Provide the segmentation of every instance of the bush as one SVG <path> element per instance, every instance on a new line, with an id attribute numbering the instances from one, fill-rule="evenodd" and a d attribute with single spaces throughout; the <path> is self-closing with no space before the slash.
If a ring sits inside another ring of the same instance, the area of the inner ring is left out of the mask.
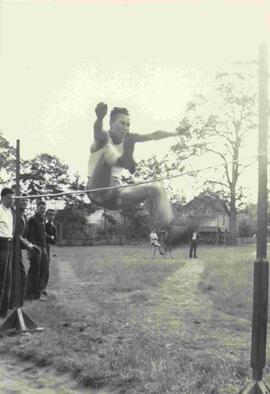
<path id="1" fill-rule="evenodd" d="M 238 225 L 238 233 L 239 237 L 243 238 L 246 237 L 251 237 L 256 231 L 255 225 L 254 224 L 251 220 L 247 218 L 242 218 Z"/>

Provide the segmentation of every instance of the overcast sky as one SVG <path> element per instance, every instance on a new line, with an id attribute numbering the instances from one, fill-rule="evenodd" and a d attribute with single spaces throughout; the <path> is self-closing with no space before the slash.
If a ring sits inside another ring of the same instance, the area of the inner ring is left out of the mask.
<path id="1" fill-rule="evenodd" d="M 214 0 L 158 1 L 150 0 L 130 1 L 44 0 L 1 0 L 0 102 L 0 127 L 5 137 L 15 144 L 17 138 L 21 139 L 22 156 L 28 159 L 41 152 L 53 153 L 69 164 L 72 171 L 78 171 L 85 179 L 96 103 L 103 100 L 110 106 L 124 106 L 130 109 L 131 116 L 131 132 L 145 133 L 161 129 L 170 131 L 175 129 L 187 102 L 195 92 L 207 92 L 215 72 L 225 67 L 230 61 L 257 60 L 259 43 L 266 42 L 270 54 L 270 2 L 266 0 Z M 161 156 L 173 140 L 137 145 L 135 155 L 138 159 L 155 152 Z M 257 185 L 254 177 L 254 191 Z M 245 179 L 250 181 L 250 175 Z"/>

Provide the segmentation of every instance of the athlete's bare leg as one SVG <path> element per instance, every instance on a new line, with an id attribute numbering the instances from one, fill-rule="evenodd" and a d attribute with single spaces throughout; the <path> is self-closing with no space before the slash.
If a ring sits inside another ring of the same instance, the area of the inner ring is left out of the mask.
<path id="1" fill-rule="evenodd" d="M 147 185 L 133 186 L 121 189 L 121 188 L 108 191 L 100 191 L 91 193 L 88 193 L 88 198 L 99 204 L 97 205 L 108 207 L 108 209 L 116 210 L 134 206 L 149 199 L 154 203 L 155 216 L 160 220 L 162 227 L 170 224 L 173 217 L 171 205 L 166 192 L 162 185 L 154 184 L 145 184 Z M 97 163 L 91 179 L 88 180 L 87 189 L 94 189 L 112 186 L 111 173 L 111 168 L 115 163 L 119 156 L 116 155 L 113 146 L 108 145 L 108 147 Z M 111 207 L 109 201 L 110 199 L 112 202 Z"/>
<path id="2" fill-rule="evenodd" d="M 167 226 L 172 222 L 173 216 L 171 205 L 169 200 L 165 189 L 161 185 L 155 184 L 145 184 L 147 185 L 134 186 L 123 189 L 119 189 L 119 195 L 118 204 L 119 208 L 124 208 L 130 206 L 134 206 L 149 199 L 154 203 L 154 214 L 159 220 L 162 226 Z"/>

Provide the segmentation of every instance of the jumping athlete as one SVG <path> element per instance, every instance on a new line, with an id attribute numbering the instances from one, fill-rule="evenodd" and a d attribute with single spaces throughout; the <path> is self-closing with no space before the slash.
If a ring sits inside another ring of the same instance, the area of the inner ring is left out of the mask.
<path id="1" fill-rule="evenodd" d="M 129 111 L 125 108 L 114 108 L 110 114 L 110 128 L 108 132 L 103 129 L 103 120 L 107 114 L 107 105 L 103 103 L 99 103 L 95 108 L 95 112 L 97 117 L 94 126 L 94 141 L 90 149 L 90 156 L 88 164 L 88 180 L 87 189 L 95 189 L 121 185 L 122 172 L 123 168 L 128 169 L 130 173 L 134 173 L 136 164 L 133 158 L 134 147 L 135 143 L 161 139 L 178 135 L 174 132 L 157 131 L 145 135 L 129 133 L 130 123 Z M 133 206 L 146 200 L 151 199 L 154 205 L 155 212 L 162 225 L 169 225 L 173 219 L 171 205 L 166 192 L 162 185 L 155 184 L 147 184 L 143 185 L 107 190 L 103 190 L 88 193 L 89 199 L 98 205 L 111 210 L 116 210 Z"/>

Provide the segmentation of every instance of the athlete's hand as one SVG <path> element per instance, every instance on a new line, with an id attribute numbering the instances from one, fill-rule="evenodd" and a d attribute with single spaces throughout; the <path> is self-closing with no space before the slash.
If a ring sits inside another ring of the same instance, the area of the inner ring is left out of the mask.
<path id="1" fill-rule="evenodd" d="M 177 134 L 180 135 L 184 135 L 188 132 L 191 127 L 191 126 L 188 121 L 188 120 L 184 118 L 180 123 L 176 131 Z"/>
<path id="2" fill-rule="evenodd" d="M 95 109 L 95 111 L 96 115 L 99 120 L 103 120 L 107 113 L 108 109 L 108 108 L 107 104 L 103 103 L 98 103 Z"/>

